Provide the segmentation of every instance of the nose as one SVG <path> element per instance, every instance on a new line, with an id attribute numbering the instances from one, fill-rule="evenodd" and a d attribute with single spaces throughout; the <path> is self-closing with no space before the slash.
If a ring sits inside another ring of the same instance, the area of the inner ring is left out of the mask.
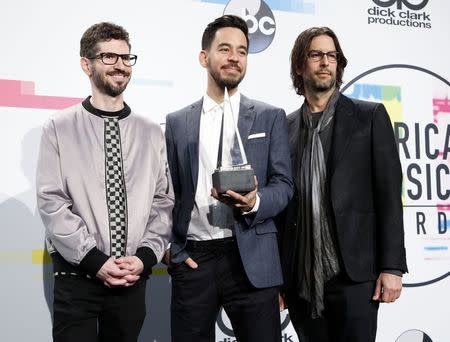
<path id="1" fill-rule="evenodd" d="M 237 62 L 238 60 L 238 52 L 236 50 L 232 49 L 231 49 L 229 53 L 228 58 L 230 61 Z"/>
<path id="2" fill-rule="evenodd" d="M 325 53 L 320 61 L 320 64 L 323 65 L 327 66 L 328 64 L 329 66 L 329 62 L 328 57 Z"/>

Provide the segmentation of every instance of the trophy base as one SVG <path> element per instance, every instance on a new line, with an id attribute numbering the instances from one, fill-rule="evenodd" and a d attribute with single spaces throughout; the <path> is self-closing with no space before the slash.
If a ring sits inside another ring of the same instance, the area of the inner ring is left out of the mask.
<path id="1" fill-rule="evenodd" d="M 224 194 L 228 189 L 241 194 L 245 194 L 254 190 L 255 186 L 254 177 L 254 169 L 247 167 L 234 167 L 230 169 L 222 169 L 216 170 L 212 175 L 212 182 L 213 186 L 219 194 Z"/>

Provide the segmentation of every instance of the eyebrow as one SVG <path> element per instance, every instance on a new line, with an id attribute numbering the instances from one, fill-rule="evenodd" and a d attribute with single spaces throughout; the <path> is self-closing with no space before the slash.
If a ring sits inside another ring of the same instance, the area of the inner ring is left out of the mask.
<path id="1" fill-rule="evenodd" d="M 326 53 L 333 52 L 340 52 L 336 50 L 332 50 L 326 51 L 318 49 L 310 49 L 308 52 L 314 51 Z"/>
<path id="2" fill-rule="evenodd" d="M 232 48 L 231 47 L 233 46 L 229 43 L 222 43 L 218 45 L 218 49 L 219 48 L 224 46 Z M 236 48 L 238 49 L 244 49 L 246 51 L 249 49 L 246 46 L 242 45 L 241 45 Z"/>

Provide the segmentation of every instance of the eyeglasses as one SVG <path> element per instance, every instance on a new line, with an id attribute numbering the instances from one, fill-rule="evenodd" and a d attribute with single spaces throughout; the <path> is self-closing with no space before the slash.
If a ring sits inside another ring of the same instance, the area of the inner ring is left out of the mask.
<path id="1" fill-rule="evenodd" d="M 336 63 L 339 58 L 339 52 L 337 51 L 333 51 L 325 52 L 317 50 L 312 50 L 307 53 L 307 55 L 311 60 L 316 62 L 322 60 L 324 56 L 327 56 L 328 62 L 332 63 Z"/>
<path id="2" fill-rule="evenodd" d="M 100 59 L 104 65 L 112 65 L 116 64 L 119 58 L 120 57 L 124 65 L 129 67 L 135 65 L 135 64 L 137 60 L 137 55 L 131 54 L 118 54 L 110 52 L 104 52 L 96 55 L 92 57 L 86 57 L 89 59 Z"/>

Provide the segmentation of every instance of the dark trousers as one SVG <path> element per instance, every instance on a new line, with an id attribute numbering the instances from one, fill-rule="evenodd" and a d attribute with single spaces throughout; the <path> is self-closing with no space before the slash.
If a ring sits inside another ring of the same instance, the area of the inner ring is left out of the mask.
<path id="1" fill-rule="evenodd" d="M 85 276 L 69 275 L 59 275 L 55 277 L 54 292 L 54 311 L 53 338 L 55 342 L 136 342 L 146 314 L 145 301 L 146 280 L 142 279 L 132 286 L 127 288 L 109 288 L 96 279 L 90 279 Z"/>
<path id="2" fill-rule="evenodd" d="M 322 318 L 314 319 L 310 318 L 310 307 L 309 303 L 301 299 L 293 292 L 287 292 L 287 301 L 290 317 L 293 325 L 298 335 L 300 342 L 375 342 L 377 323 L 377 315 L 379 304 L 371 300 L 375 287 L 375 281 L 359 283 L 353 282 L 344 275 L 340 275 L 326 283 L 325 290 L 324 304 L 325 308 Z"/>
<path id="3" fill-rule="evenodd" d="M 188 241 L 187 250 L 191 258 L 198 263 L 198 269 L 192 269 L 184 263 L 173 265 L 170 269 L 172 280 L 171 331 L 173 342 L 215 342 L 215 324 L 220 308 L 223 307 L 229 318 L 237 341 L 244 342 L 273 342 L 281 340 L 281 330 L 280 315 L 278 305 L 278 288 L 257 289 L 251 285 L 244 271 L 237 246 L 233 238 L 197 242 Z"/>

